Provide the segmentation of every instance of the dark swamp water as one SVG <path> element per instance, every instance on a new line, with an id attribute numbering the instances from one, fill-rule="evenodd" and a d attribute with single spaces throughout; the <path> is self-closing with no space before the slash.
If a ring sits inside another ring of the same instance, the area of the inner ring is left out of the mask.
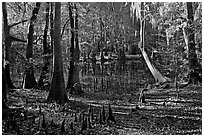
<path id="1" fill-rule="evenodd" d="M 139 88 L 143 88 L 149 84 L 150 84 L 154 83 L 154 79 L 147 66 L 143 59 L 139 59 L 135 60 L 123 60 L 125 61 L 116 60 L 103 62 L 99 61 L 95 62 L 95 63 L 91 61 L 84 62 L 80 62 L 79 65 L 79 71 L 82 84 L 84 90 L 87 91 L 95 92 L 99 92 L 104 91 L 102 92 L 108 93 L 109 90 L 116 90 L 119 94 L 125 90 L 131 93 L 134 90 L 139 90 Z M 25 67 L 25 65 L 23 64 L 18 64 L 11 66 L 11 74 L 12 82 L 13 80 L 15 86 L 19 88 L 22 88 L 22 84 Z M 37 82 L 38 81 L 41 71 L 42 65 L 37 65 L 39 66 L 34 66 L 34 71 Z M 64 65 L 64 74 L 65 84 L 66 86 L 69 71 L 68 66 Z M 51 73 L 49 73 L 50 77 L 51 80 Z M 51 69 L 50 72 L 52 71 Z"/>
<path id="2" fill-rule="evenodd" d="M 98 92 L 98 93 L 102 92 L 106 94 L 111 94 L 111 92 L 115 92 L 115 94 L 120 94 L 120 95 L 124 93 L 127 94 L 131 94 L 136 91 L 137 91 L 141 88 L 143 88 L 150 84 L 154 83 L 154 79 L 151 74 L 144 60 L 140 59 L 135 61 L 128 60 L 130 61 L 120 61 L 102 62 L 90 63 L 92 62 L 82 63 L 80 66 L 80 71 L 81 79 L 84 90 L 88 91 L 89 92 Z"/>
<path id="3" fill-rule="evenodd" d="M 149 104 L 143 104 L 139 110 L 133 111 L 138 102 L 140 90 L 150 85 L 154 85 L 155 83 L 154 79 L 143 59 L 139 59 L 134 61 L 120 61 L 116 60 L 107 62 L 100 62 L 92 63 L 91 61 L 82 63 L 81 61 L 79 64 L 79 69 L 82 87 L 85 93 L 81 96 L 69 96 L 70 102 L 65 105 L 67 107 L 59 106 L 54 109 L 50 106 L 56 105 L 52 103 L 50 104 L 46 102 L 48 92 L 34 89 L 29 90 L 23 89 L 16 90 L 8 93 L 9 105 L 21 107 L 27 110 L 34 112 L 38 114 L 39 107 L 42 109 L 47 123 L 51 123 L 53 119 L 57 126 L 53 128 L 49 128 L 49 133 L 45 132 L 38 124 L 35 124 L 30 128 L 32 120 L 27 120 L 19 121 L 18 124 L 23 126 L 20 127 L 21 134 L 61 134 L 60 129 L 62 121 L 66 119 L 66 134 L 81 134 L 81 122 L 79 121 L 75 122 L 75 116 L 76 114 L 79 118 L 82 113 L 86 113 L 89 109 L 90 104 L 93 108 L 93 115 L 95 120 L 92 121 L 92 129 L 83 130 L 83 134 L 99 134 L 106 135 L 115 134 L 119 135 L 126 134 L 141 134 L 145 135 L 162 134 L 201 134 L 202 130 L 202 91 L 201 87 L 192 85 L 183 89 L 179 89 L 179 97 L 175 88 L 165 89 L 155 88 L 157 89 L 151 89 L 149 93 L 146 94 L 146 99 Z M 112 108 L 113 114 L 117 122 L 112 124 L 108 123 L 100 125 L 97 121 L 101 110 L 105 105 L 105 113 L 108 114 L 108 107 L 110 104 Z M 23 79 L 23 65 L 21 64 L 18 69 L 12 70 L 12 79 L 15 85 L 20 87 Z M 70 122 L 74 122 L 74 127 L 75 133 L 69 131 L 69 126 Z M 64 74 L 65 82 L 67 84 L 68 70 L 65 65 Z M 40 74 L 40 69 L 34 68 L 37 80 Z M 35 119 L 40 124 L 42 120 L 42 115 L 38 115 Z M 4 134 L 17 134 L 12 130 L 4 131 Z M 155 66 L 166 76 L 165 70 Z M 27 105 L 24 100 L 25 95 L 29 101 Z M 4 129 L 6 124 L 5 120 L 3 125 Z M 23 119 L 20 116 L 19 119 Z"/>

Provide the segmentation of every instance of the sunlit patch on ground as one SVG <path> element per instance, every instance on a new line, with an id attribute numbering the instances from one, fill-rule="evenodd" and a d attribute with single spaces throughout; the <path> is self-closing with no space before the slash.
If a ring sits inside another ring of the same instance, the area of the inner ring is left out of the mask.
<path id="1" fill-rule="evenodd" d="M 65 119 L 65 126 L 66 132 L 62 134 L 121 134 L 129 135 L 138 134 L 146 134 L 144 135 L 153 134 L 201 134 L 202 124 L 202 111 L 201 106 L 202 102 L 201 95 L 201 87 L 194 90 L 189 87 L 179 91 L 179 97 L 178 99 L 177 94 L 170 89 L 169 93 L 167 90 L 162 93 L 162 91 L 156 92 L 148 93 L 147 98 L 148 103 L 141 105 L 139 110 L 133 111 L 138 102 L 139 93 L 135 93 L 135 95 L 131 95 L 125 94 L 120 94 L 94 93 L 93 91 L 90 93 L 86 93 L 80 97 L 72 96 L 69 97 L 70 101 L 62 106 L 55 103 L 46 103 L 47 92 L 34 90 L 15 90 L 8 92 L 8 103 L 11 109 L 20 108 L 25 110 L 26 114 L 24 114 L 24 111 L 20 112 L 16 111 L 16 113 L 3 118 L 2 125 L 3 123 L 3 134 L 61 134 L 61 125 L 63 120 Z M 88 112 L 89 105 L 92 105 L 94 118 L 91 123 L 92 128 L 81 132 L 81 122 L 79 122 L 80 114 Z M 109 123 L 99 124 L 97 121 L 98 115 L 101 110 L 103 105 L 105 106 L 105 113 L 108 114 L 108 107 L 109 103 L 111 106 L 117 123 Z M 8 124 L 14 116 L 15 118 L 16 124 L 19 129 L 12 128 L 12 124 L 8 125 Z M 70 131 L 70 123 L 73 122 L 74 131 Z M 45 120 L 46 126 L 42 127 L 43 115 Z M 79 119 L 75 122 L 75 115 Z M 51 126 L 52 119 L 54 124 Z M 165 100 L 165 105 L 162 104 Z M 114 97 L 114 100 L 110 99 Z M 24 115 L 26 115 L 26 120 Z"/>

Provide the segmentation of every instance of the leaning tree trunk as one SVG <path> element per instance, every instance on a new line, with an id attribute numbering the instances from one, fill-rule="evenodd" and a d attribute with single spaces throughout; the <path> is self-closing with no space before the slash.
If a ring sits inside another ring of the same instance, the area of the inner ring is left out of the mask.
<path id="1" fill-rule="evenodd" d="M 5 64 L 5 74 L 7 77 L 6 81 L 7 83 L 8 88 L 15 88 L 15 87 L 12 82 L 10 74 L 10 57 L 11 49 L 10 51 L 12 42 L 9 32 L 10 30 L 8 25 L 7 14 L 6 3 L 4 2 L 2 3 L 3 19 L 3 25 L 4 31 L 5 51 L 5 60 L 9 62 Z"/>
<path id="2" fill-rule="evenodd" d="M 40 78 L 38 82 L 38 86 L 44 89 L 46 88 L 44 87 L 49 87 L 49 83 L 48 78 L 49 80 L 49 73 L 48 75 L 49 71 L 50 61 L 50 56 L 47 55 L 52 53 L 51 52 L 48 42 L 47 44 L 47 35 L 49 23 L 49 2 L 47 2 L 46 13 L 46 22 L 44 30 L 43 41 L 43 53 L 45 56 L 43 60 L 44 61 L 44 65 L 41 72 Z"/>
<path id="3" fill-rule="evenodd" d="M 188 23 L 187 31 L 188 43 L 187 42 L 188 46 L 188 52 L 189 68 L 190 71 L 189 76 L 189 81 L 191 84 L 192 80 L 196 82 L 198 82 L 196 81 L 202 82 L 202 78 L 199 75 L 199 73 L 202 73 L 202 68 L 198 61 L 196 52 L 194 51 L 196 50 L 195 45 L 195 40 L 194 23 L 193 24 L 194 19 L 193 8 L 192 2 L 187 2 Z"/>
<path id="4" fill-rule="evenodd" d="M 30 89 L 35 87 L 37 84 L 37 83 L 35 79 L 33 67 L 33 60 L 32 62 L 33 54 L 33 42 L 34 26 L 35 22 L 37 18 L 37 15 L 39 11 L 41 3 L 39 2 L 37 2 L 35 7 L 32 12 L 32 17 L 30 19 L 29 29 L 28 36 L 28 40 L 26 54 L 27 63 L 26 68 L 25 74 L 24 78 L 23 87 L 24 88 Z"/>
<path id="5" fill-rule="evenodd" d="M 58 103 L 63 104 L 68 101 L 68 100 L 65 88 L 65 84 L 63 74 L 63 61 L 61 47 L 61 11 L 61 4 L 60 2 L 56 2 L 55 5 L 55 10 L 54 27 L 54 63 L 54 71 L 52 76 L 52 80 L 49 92 L 48 99 L 47 97 L 48 102 L 54 101 Z"/>
<path id="6" fill-rule="evenodd" d="M 164 83 L 165 82 L 170 81 L 170 79 L 166 77 L 163 76 L 155 67 L 151 62 L 145 50 L 144 45 L 144 32 L 145 34 L 144 30 L 145 24 L 144 7 L 144 3 L 142 1 L 141 3 L 141 10 L 140 25 L 140 41 L 138 45 L 140 50 L 141 51 L 145 61 L 148 67 L 156 82 L 160 83 Z"/>
<path id="7" fill-rule="evenodd" d="M 78 67 L 80 52 L 79 48 L 78 35 L 78 14 L 76 5 L 74 6 L 75 8 L 76 13 L 75 16 L 75 23 L 74 20 L 72 11 L 72 7 L 70 2 L 69 5 L 69 12 L 71 28 L 71 45 L 70 49 L 71 55 L 70 65 L 68 81 L 66 90 L 70 90 L 69 94 L 82 94 L 83 92 L 80 84 L 79 71 Z M 75 28 L 75 33 L 74 31 Z"/>

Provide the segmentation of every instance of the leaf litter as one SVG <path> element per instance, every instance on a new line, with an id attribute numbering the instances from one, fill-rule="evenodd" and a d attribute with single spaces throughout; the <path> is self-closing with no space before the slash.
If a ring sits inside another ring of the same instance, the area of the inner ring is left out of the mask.
<path id="1" fill-rule="evenodd" d="M 135 106 L 138 105 L 137 100 L 138 102 L 139 93 L 130 96 L 129 94 L 121 95 L 117 94 L 117 95 L 105 93 L 100 94 L 99 92 L 90 91 L 79 97 L 75 96 L 70 96 L 68 101 L 65 105 L 60 105 L 56 103 L 47 103 L 46 99 L 48 92 L 34 89 L 28 90 L 19 89 L 8 92 L 8 104 L 11 109 L 11 112 L 3 112 L 2 130 L 2 134 L 8 135 L 8 134 L 37 135 L 53 135 L 58 134 L 81 135 L 125 135 L 151 135 L 156 134 L 160 135 L 167 134 L 202 134 L 202 90 L 198 87 L 197 89 L 188 87 L 179 91 L 179 98 L 175 98 L 177 94 L 171 89 L 167 89 L 162 93 L 161 89 L 147 95 L 148 104 L 143 104 L 139 110 L 134 110 Z M 99 113 L 102 109 L 104 107 L 106 118 L 108 114 L 108 105 L 111 105 L 113 115 L 114 115 L 116 122 L 105 121 L 101 124 L 99 121 Z M 88 112 L 90 104 L 92 107 L 92 119 Z M 89 123 L 89 126 L 86 126 L 82 131 L 82 122 Z M 162 101 L 166 102 L 164 107 Z M 64 130 L 62 127 L 62 122 L 64 125 Z M 114 96 L 114 100 L 110 99 Z"/>

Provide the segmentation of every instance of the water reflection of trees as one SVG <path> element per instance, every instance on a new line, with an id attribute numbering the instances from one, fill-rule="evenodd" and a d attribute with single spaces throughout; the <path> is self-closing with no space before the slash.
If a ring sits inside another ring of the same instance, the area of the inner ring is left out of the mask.
<path id="1" fill-rule="evenodd" d="M 102 62 L 91 62 L 83 63 L 81 66 L 81 71 L 82 81 L 86 83 L 89 83 L 90 86 L 86 87 L 88 91 L 100 92 L 103 91 L 104 93 L 117 92 L 117 94 L 127 92 L 131 93 L 132 91 L 136 90 L 136 91 L 150 83 L 151 83 L 155 82 L 143 60 L 139 60 L 135 61 L 122 61 Z"/>

